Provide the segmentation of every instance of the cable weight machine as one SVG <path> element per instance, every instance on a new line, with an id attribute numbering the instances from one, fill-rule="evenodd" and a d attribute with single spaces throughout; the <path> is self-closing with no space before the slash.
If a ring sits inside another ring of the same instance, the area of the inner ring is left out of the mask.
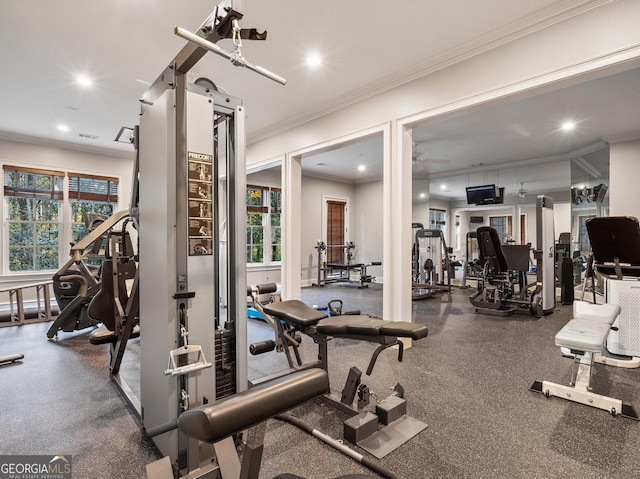
<path id="1" fill-rule="evenodd" d="M 191 408 L 208 404 L 247 389 L 246 272 L 246 217 L 245 112 L 241 99 L 219 92 L 211 80 L 201 78 L 192 84 L 187 81 L 187 73 L 209 51 L 282 84 L 285 79 L 245 60 L 240 49 L 243 39 L 262 40 L 267 36 L 252 29 L 241 29 L 238 22 L 243 16 L 241 1 L 223 0 L 194 34 L 176 26 L 175 34 L 189 41 L 144 94 L 138 134 L 139 204 L 136 213 L 140 236 L 140 308 L 141 328 L 140 351 L 140 413 L 143 426 L 172 467 L 192 477 L 204 477 L 215 469 L 234 470 L 239 459 L 227 451 L 234 448 L 233 440 L 214 445 L 201 444 L 177 430 L 177 417 Z M 223 38 L 233 39 L 234 52 L 225 52 L 215 44 Z M 220 225 L 226 221 L 226 249 L 220 250 Z M 224 184 L 218 180 L 224 174 Z"/>

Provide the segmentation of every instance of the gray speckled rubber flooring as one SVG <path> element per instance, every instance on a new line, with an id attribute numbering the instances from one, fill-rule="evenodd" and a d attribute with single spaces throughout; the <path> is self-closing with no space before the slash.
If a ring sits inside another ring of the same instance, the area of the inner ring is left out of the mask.
<path id="1" fill-rule="evenodd" d="M 566 383 L 570 377 L 571 361 L 562 357 L 552 338 L 571 317 L 571 306 L 559 306 L 553 315 L 538 319 L 521 316 L 498 318 L 474 314 L 468 299 L 471 290 L 454 290 L 453 295 L 439 295 L 413 304 L 413 320 L 429 327 L 429 336 L 405 351 L 403 363 L 397 363 L 395 350 L 383 351 L 371 376 L 362 380 L 382 399 L 398 381 L 405 388 L 409 414 L 428 424 L 428 428 L 380 461 L 404 479 L 443 478 L 537 478 L 558 477 L 627 479 L 640 476 L 640 423 L 557 398 L 549 399 L 528 390 L 535 379 Z M 90 346 L 86 334 L 62 333 L 59 342 L 46 340 L 47 323 L 0 329 L 0 355 L 25 353 L 23 362 L 0 367 L 0 454 L 72 454 L 75 478 L 144 478 L 144 465 L 158 457 L 154 447 L 141 433 L 139 422 L 109 379 L 107 346 Z M 273 420 L 269 421 L 260 479 L 287 472 L 313 479 L 323 479 L 349 473 L 367 473 L 363 467 L 288 424 Z M 354 285 L 336 285 L 303 289 L 302 298 L 309 304 L 324 305 L 333 298 L 343 299 L 345 310 L 359 309 L 377 316 L 382 312 L 382 293 L 378 285 L 359 291 Z M 365 370 L 375 345 L 338 338 L 329 342 L 330 374 L 333 390 L 341 391 L 350 365 Z M 596 365 L 593 381 L 595 392 L 620 398 L 640 408 L 640 371 Z M 334 438 L 340 438 L 345 415 L 317 400 L 296 407 L 291 413 Z M 284 355 L 273 352 L 249 358 L 249 378 L 255 379 L 287 368 Z M 250 320 L 250 342 L 270 337 L 270 331 L 262 322 Z M 315 359 L 315 345 L 305 337 L 301 351 L 308 360 Z M 123 375 L 135 378 L 135 342 Z"/>

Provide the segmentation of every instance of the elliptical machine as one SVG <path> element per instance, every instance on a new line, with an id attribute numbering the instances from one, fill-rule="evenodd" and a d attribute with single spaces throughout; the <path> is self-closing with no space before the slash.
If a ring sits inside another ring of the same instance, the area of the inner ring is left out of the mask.
<path id="1" fill-rule="evenodd" d="M 124 218 L 129 216 L 129 210 L 122 210 L 108 218 L 98 215 L 85 215 L 85 224 L 90 230 L 89 234 L 71 248 L 70 259 L 53 276 L 53 290 L 60 309 L 60 313 L 52 324 L 47 333 L 47 337 L 51 339 L 58 335 L 58 331 L 70 332 L 96 326 L 101 322 L 90 317 L 88 313 L 88 308 L 91 301 L 101 288 L 101 267 L 90 264 L 90 260 L 105 257 L 101 252 L 109 231 Z"/>

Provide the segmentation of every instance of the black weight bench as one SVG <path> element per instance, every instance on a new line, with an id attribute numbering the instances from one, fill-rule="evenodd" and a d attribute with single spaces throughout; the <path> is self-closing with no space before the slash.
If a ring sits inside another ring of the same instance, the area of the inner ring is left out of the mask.
<path id="1" fill-rule="evenodd" d="M 322 311 L 313 309 L 298 299 L 262 304 L 263 313 L 275 324 L 280 341 L 292 369 L 301 370 L 317 366 L 328 372 L 328 341 L 335 338 L 342 338 L 378 344 L 370 359 L 366 374 L 370 377 L 380 352 L 393 346 L 398 346 L 398 361 L 402 362 L 404 346 L 402 339 L 420 340 L 428 335 L 427 326 L 403 321 L 387 321 L 365 315 L 342 315 L 329 317 Z M 320 397 L 323 401 L 347 414 L 352 419 L 345 421 L 345 439 L 357 445 L 379 459 L 406 442 L 426 428 L 426 424 L 406 414 L 406 402 L 403 388 L 397 383 L 391 396 L 376 403 L 375 414 L 364 409 L 369 405 L 372 394 L 367 385 L 362 382 L 362 372 L 352 365 L 340 395 L 329 393 Z M 317 362 L 303 364 L 298 349 L 302 341 L 300 333 L 310 337 L 318 346 Z M 295 352 L 295 363 L 291 351 Z M 378 430 L 378 424 L 384 425 Z"/>
<path id="2" fill-rule="evenodd" d="M 187 435 L 206 443 L 216 443 L 236 433 L 254 426 L 272 417 L 282 413 L 308 400 L 323 394 L 329 390 L 329 381 L 326 371 L 316 368 L 310 370 L 298 372 L 260 385 L 211 404 L 187 410 L 178 417 L 178 428 Z"/>
<path id="3" fill-rule="evenodd" d="M 258 477 L 262 456 L 264 436 L 266 428 L 262 426 L 267 420 L 307 401 L 325 393 L 329 390 L 329 382 L 327 372 L 321 369 L 316 368 L 301 371 L 267 382 L 214 403 L 187 410 L 178 417 L 177 425 L 179 430 L 189 437 L 213 445 L 218 459 L 218 464 L 209 463 L 188 472 L 187 478 L 209 477 L 218 469 L 217 474 L 224 479 L 228 477 L 237 477 L 235 473 L 241 469 L 247 473 L 244 477 Z M 156 462 L 157 466 L 147 468 L 148 477 L 161 477 L 160 472 L 170 474 L 171 466 L 168 457 Z M 250 430 L 243 448 L 242 461 L 234 454 L 229 453 L 235 449 L 234 436 L 246 430 Z M 356 474 L 341 476 L 335 479 L 373 479 L 373 476 Z M 280 474 L 274 479 L 305 479 L 291 474 Z M 148 474 L 153 469 L 154 474 Z"/>
<path id="4" fill-rule="evenodd" d="M 427 327 L 419 324 L 402 321 L 387 321 L 364 315 L 347 315 L 330 317 L 323 312 L 311 308 L 301 301 L 297 300 L 289 300 L 270 303 L 263 306 L 264 312 L 287 326 L 280 329 L 283 345 L 291 366 L 296 367 L 292 362 L 288 347 L 297 348 L 300 343 L 295 338 L 295 330 L 312 337 L 319 345 L 320 349 L 319 357 L 326 370 L 326 342 L 332 338 L 343 338 L 366 341 L 381 344 L 374 353 L 367 369 L 367 375 L 370 375 L 380 352 L 392 346 L 398 345 L 398 362 L 403 360 L 403 342 L 397 338 L 422 339 L 428 335 Z M 298 366 L 302 366 L 298 360 Z"/>
<path id="5" fill-rule="evenodd" d="M 331 308 L 332 303 L 340 300 L 329 301 L 330 316 L 322 310 L 313 309 L 300 300 L 272 301 L 259 301 L 259 295 L 275 292 L 277 288 L 274 283 L 258 285 L 247 293 L 254 299 L 254 305 L 268 324 L 274 329 L 275 339 L 254 343 L 249 348 L 252 355 L 263 354 L 274 350 L 285 353 L 290 369 L 286 372 L 320 368 L 328 372 L 328 343 L 331 339 L 340 338 L 378 344 L 371 357 L 365 374 L 370 377 L 381 351 L 397 345 L 399 363 L 403 360 L 404 344 L 403 339 L 420 340 L 429 334 L 426 326 L 404 321 L 387 321 L 366 315 L 348 313 L 344 314 L 337 313 L 342 308 Z M 342 392 L 330 391 L 320 397 L 322 401 L 346 414 L 350 418 L 344 422 L 344 438 L 380 459 L 406 442 L 426 428 L 426 424 L 408 415 L 403 386 L 396 384 L 389 398 L 379 398 L 362 381 L 363 372 L 355 366 L 350 366 Z M 312 361 L 303 362 L 300 347 L 305 336 L 309 337 L 318 347 L 317 357 Z M 276 479 L 299 479 L 295 476 L 280 476 Z M 375 408 L 370 407 L 372 397 L 376 397 Z M 258 382 L 283 374 L 279 372 Z M 344 476 L 353 479 L 360 476 Z"/>

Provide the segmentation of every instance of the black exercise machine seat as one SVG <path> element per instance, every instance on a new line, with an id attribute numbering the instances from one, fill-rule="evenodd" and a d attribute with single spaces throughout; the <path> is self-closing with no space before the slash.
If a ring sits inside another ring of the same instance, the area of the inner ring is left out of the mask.
<path id="1" fill-rule="evenodd" d="M 482 226 L 477 229 L 477 235 L 479 254 L 479 258 L 480 264 L 484 266 L 485 262 L 489 259 L 493 261 L 496 273 L 508 272 L 508 265 L 507 260 L 502 250 L 499 236 L 495 228 L 488 226 Z"/>
<path id="2" fill-rule="evenodd" d="M 629 276 L 640 276 L 640 228 L 638 219 L 631 217 L 596 217 L 586 221 L 586 227 L 589 237 L 594 261 L 594 265 L 599 273 L 608 276 L 616 277 Z"/>
<path id="3" fill-rule="evenodd" d="M 299 300 L 288 300 L 268 304 L 264 306 L 265 312 L 282 320 L 294 326 L 303 327 L 315 326 L 320 320 L 328 317 L 328 315 L 319 310 L 315 310 Z"/>
<path id="4" fill-rule="evenodd" d="M 318 368 L 308 370 L 300 371 L 260 385 L 217 402 L 185 411 L 178 418 L 178 428 L 187 435 L 207 443 L 213 443 L 256 425 L 270 418 L 286 411 L 308 400 L 329 392 L 329 382 L 327 372 Z"/>
<path id="5" fill-rule="evenodd" d="M 417 340 L 424 338 L 428 335 L 428 331 L 427 327 L 419 324 L 400 321 L 396 322 L 392 321 L 386 321 L 362 315 L 350 315 L 346 316 L 337 316 L 324 319 L 318 322 L 316 331 L 320 334 L 324 334 L 330 336 L 345 336 L 349 335 L 362 336 L 386 336 L 405 337 Z"/>
<path id="6" fill-rule="evenodd" d="M 292 326 L 304 328 L 315 326 L 317 334 L 346 337 L 350 335 L 357 336 L 390 336 L 411 338 L 417 340 L 428 336 L 428 330 L 426 326 L 414 323 L 402 321 L 387 321 L 363 315 L 349 315 L 329 317 L 322 312 L 311 308 L 299 300 L 286 300 L 288 301 L 275 302 L 264 306 L 264 311 L 268 314 L 277 318 Z"/>

